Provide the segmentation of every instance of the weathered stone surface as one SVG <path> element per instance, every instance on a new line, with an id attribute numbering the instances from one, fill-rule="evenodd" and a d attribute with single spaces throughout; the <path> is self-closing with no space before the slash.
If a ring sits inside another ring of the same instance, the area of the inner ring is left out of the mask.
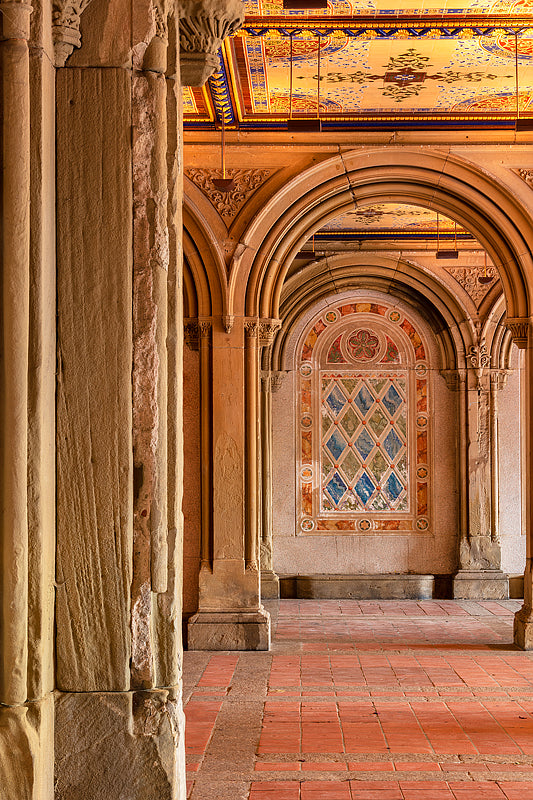
<path id="1" fill-rule="evenodd" d="M 59 689 L 81 691 L 129 689 L 130 651 L 130 593 L 132 566 L 132 503 L 133 481 L 132 458 L 132 188 L 131 165 L 131 78 L 126 71 L 113 69 L 68 69 L 58 72 L 57 86 L 58 300 L 57 455 L 58 470 L 57 583 L 56 625 L 57 631 L 57 685 Z"/>
<path id="2" fill-rule="evenodd" d="M 453 599 L 509 599 L 509 580 L 507 575 L 499 570 L 461 570 L 453 577 Z"/>
<path id="3" fill-rule="evenodd" d="M 520 611 L 515 615 L 514 624 L 514 643 L 524 650 L 533 650 L 533 617 L 532 610 L 528 606 L 524 605 Z"/>
<path id="4" fill-rule="evenodd" d="M 28 533 L 29 537 L 28 576 L 28 697 L 35 700 L 53 689 L 53 647 L 55 555 L 55 417 L 56 313 L 54 184 L 55 178 L 55 69 L 39 48 L 31 48 L 30 53 L 31 120 L 32 129 L 30 174 L 31 184 L 30 225 L 30 292 L 28 398 Z M 36 24 L 32 13 L 32 29 L 45 39 L 50 36 L 49 19 L 50 8 L 45 6 L 38 9 L 39 20 Z"/>
<path id="5" fill-rule="evenodd" d="M 188 626 L 188 646 L 190 650 L 268 650 L 270 646 L 270 616 L 263 608 L 256 612 L 241 612 L 237 613 L 221 612 L 200 612 L 190 618 Z"/>
<path id="6" fill-rule="evenodd" d="M 76 693 L 58 694 L 56 700 L 56 777 L 55 782 L 56 800 L 156 800 L 183 800 L 186 796 L 182 778 L 184 774 L 184 717 L 181 705 L 180 691 L 176 688 L 161 691 L 110 693 Z"/>
<path id="7" fill-rule="evenodd" d="M 0 707 L 0 795 L 3 800 L 53 800 L 53 733 L 54 719 L 53 696 L 48 694 L 42 701 L 11 707 Z"/>
<path id="8" fill-rule="evenodd" d="M 272 571 L 261 570 L 260 585 L 261 598 L 268 599 L 275 599 L 279 598 L 280 594 L 279 577 Z"/>
<path id="9" fill-rule="evenodd" d="M 305 599 L 334 599 L 341 598 L 364 599 L 429 599 L 433 597 L 434 583 L 434 575 L 391 574 L 341 575 L 294 575 L 287 579 L 281 575 L 281 580 L 286 587 L 290 582 L 295 597 Z M 287 596 L 284 591 L 283 596 Z"/>

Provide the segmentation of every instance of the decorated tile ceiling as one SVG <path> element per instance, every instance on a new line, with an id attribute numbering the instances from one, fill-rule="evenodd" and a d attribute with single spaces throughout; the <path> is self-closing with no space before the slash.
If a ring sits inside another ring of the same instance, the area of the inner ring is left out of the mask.
<path id="1" fill-rule="evenodd" d="M 247 0 L 245 28 L 220 49 L 220 69 L 203 89 L 184 89 L 185 122 L 192 127 L 219 127 L 223 114 L 227 126 L 247 129 L 286 128 L 288 118 L 321 116 L 323 129 L 393 126 L 416 127 L 469 126 L 512 127 L 517 116 L 533 116 L 533 0 L 498 0 L 494 4 L 479 0 L 461 4 L 456 0 L 427 0 L 417 9 L 411 0 L 333 0 L 324 11 L 283 11 L 282 0 Z"/>

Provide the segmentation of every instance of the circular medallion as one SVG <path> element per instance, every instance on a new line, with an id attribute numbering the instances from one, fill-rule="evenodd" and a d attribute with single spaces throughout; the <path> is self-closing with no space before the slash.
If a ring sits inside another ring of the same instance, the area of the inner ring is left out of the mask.
<path id="1" fill-rule="evenodd" d="M 429 525 L 428 519 L 424 517 L 419 517 L 416 522 L 416 526 L 418 530 L 423 531 L 427 530 Z"/>
<path id="2" fill-rule="evenodd" d="M 395 323 L 399 321 L 401 317 L 400 313 L 399 312 L 395 310 L 391 310 L 390 312 L 389 310 L 388 316 L 389 320 Z"/>
<path id="3" fill-rule="evenodd" d="M 421 480 L 423 480 L 427 479 L 429 472 L 427 467 L 425 466 L 419 466 L 416 471 L 417 478 Z"/>
<path id="4" fill-rule="evenodd" d="M 373 332 L 367 329 L 358 329 L 349 336 L 348 343 L 348 348 L 351 355 L 355 361 L 364 362 L 369 362 L 373 360 L 377 357 L 380 343 L 377 335 Z"/>
<path id="5" fill-rule="evenodd" d="M 426 375 L 427 373 L 427 365 L 423 362 L 418 362 L 415 367 L 415 372 L 417 376 L 422 377 Z"/>
<path id="6" fill-rule="evenodd" d="M 370 520 L 366 519 L 362 519 L 361 521 L 360 519 L 358 526 L 361 531 L 365 531 L 365 532 L 371 529 L 371 524 Z"/>
<path id="7" fill-rule="evenodd" d="M 300 528 L 305 532 L 308 532 L 314 529 L 314 522 L 312 519 L 308 518 L 304 518 L 301 522 Z"/>
<path id="8" fill-rule="evenodd" d="M 312 419 L 310 415 L 307 414 L 301 417 L 301 425 L 303 428 L 307 428 L 311 427 L 312 423 Z"/>
<path id="9" fill-rule="evenodd" d="M 312 371 L 312 366 L 308 362 L 304 362 L 300 367 L 300 374 L 304 377 L 308 377 L 311 375 Z"/>
<path id="10" fill-rule="evenodd" d="M 312 480 L 313 476 L 313 471 L 312 467 L 308 466 L 306 466 L 301 469 L 300 475 L 303 482 L 309 482 Z"/>
<path id="11" fill-rule="evenodd" d="M 428 420 L 426 415 L 424 414 L 418 414 L 416 418 L 416 424 L 418 428 L 424 428 L 427 426 Z"/>
<path id="12" fill-rule="evenodd" d="M 334 310 L 329 310 L 331 311 L 326 312 L 325 317 L 324 317 L 327 323 L 335 323 L 338 318 L 338 312 Z"/>

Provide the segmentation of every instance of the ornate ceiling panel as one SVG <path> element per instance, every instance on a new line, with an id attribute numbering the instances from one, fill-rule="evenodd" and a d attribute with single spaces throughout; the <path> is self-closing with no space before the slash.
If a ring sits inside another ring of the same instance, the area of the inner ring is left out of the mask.
<path id="1" fill-rule="evenodd" d="M 203 127 L 220 124 L 223 114 L 227 126 L 247 129 L 286 128 L 288 118 L 321 116 L 323 129 L 387 126 L 425 127 L 458 126 L 512 126 L 517 116 L 533 116 L 533 0 L 499 0 L 493 4 L 477 0 L 462 5 L 455 0 L 429 0 L 420 8 L 413 8 L 413 0 L 353 0 L 336 0 L 322 12 L 284 12 L 280 0 L 247 0 L 244 30 L 223 45 L 220 56 L 221 68 L 204 89 L 187 89 L 184 93 L 185 114 L 188 125 Z"/>

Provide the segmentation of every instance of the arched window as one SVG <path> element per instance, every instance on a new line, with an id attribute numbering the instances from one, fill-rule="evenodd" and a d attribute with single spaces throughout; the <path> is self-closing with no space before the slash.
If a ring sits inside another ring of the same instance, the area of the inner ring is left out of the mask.
<path id="1" fill-rule="evenodd" d="M 427 349 L 413 323 L 404 312 L 392 306 L 374 302 L 354 302 L 330 308 L 310 325 L 302 337 L 298 356 L 299 384 L 297 395 L 298 511 L 300 531 L 306 533 L 331 531 L 359 533 L 429 531 L 431 517 L 429 484 L 431 475 L 429 436 L 429 405 Z"/>

